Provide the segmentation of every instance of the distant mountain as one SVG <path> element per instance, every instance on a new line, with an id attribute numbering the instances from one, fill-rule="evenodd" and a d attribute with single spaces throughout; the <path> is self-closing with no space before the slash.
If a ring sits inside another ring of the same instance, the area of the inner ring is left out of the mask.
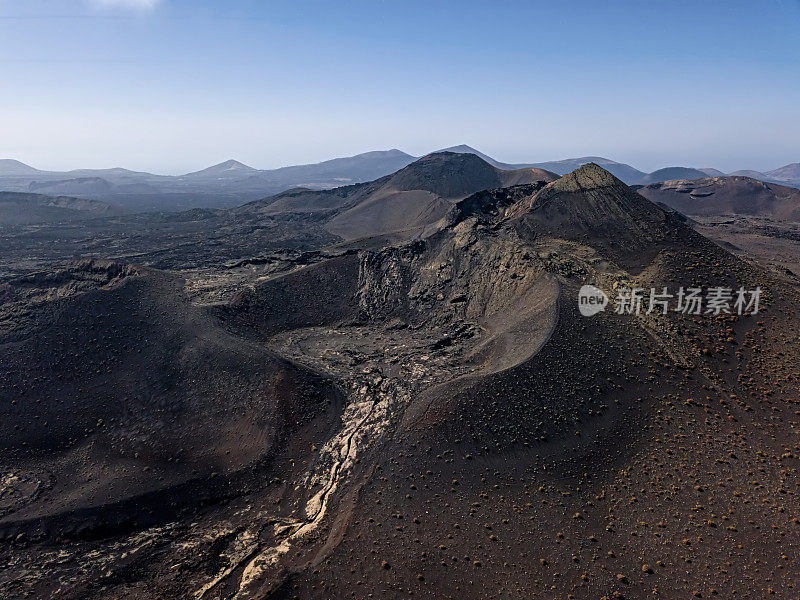
<path id="1" fill-rule="evenodd" d="M 38 181 L 31 182 L 28 187 L 29 191 L 54 195 L 101 195 L 110 193 L 112 190 L 112 184 L 103 178 L 95 177 L 83 177 L 63 180 L 38 182 Z"/>
<path id="2" fill-rule="evenodd" d="M 502 163 L 487 155 L 465 144 L 459 144 L 461 145 L 454 146 L 436 151 L 433 153 L 438 153 L 447 152 L 463 154 L 473 154 L 477 156 L 487 163 L 499 169 L 512 170 L 526 165 L 515 165 L 507 163 Z"/>
<path id="3" fill-rule="evenodd" d="M 601 167 L 628 185 L 638 183 L 647 175 L 643 172 L 629 165 L 601 157 L 590 156 L 542 163 L 538 163 L 533 166 L 545 169 L 563 175 L 571 172 L 587 164 L 592 163 Z"/>
<path id="4" fill-rule="evenodd" d="M 19 225 L 48 224 L 77 221 L 90 218 L 115 215 L 122 213 L 120 209 L 106 202 L 61 196 L 56 197 L 39 194 L 12 192 L 0 192 L 0 225 Z"/>
<path id="5" fill-rule="evenodd" d="M 766 172 L 765 175 L 773 180 L 780 182 L 790 182 L 794 184 L 800 183 L 800 163 L 791 163 L 793 164 L 786 165 L 777 169 Z"/>
<path id="6" fill-rule="evenodd" d="M 160 176 L 145 172 L 134 171 L 119 167 L 103 169 L 78 169 L 67 171 L 52 171 L 40 170 L 13 159 L 0 159 L 0 183 L 9 178 L 16 178 L 35 177 L 41 180 L 99 178 L 104 178 L 113 183 L 122 182 L 132 179 L 155 178 L 165 178 L 169 180 L 169 176 Z"/>
<path id="7" fill-rule="evenodd" d="M 343 185 L 374 180 L 396 171 L 413 162 L 416 158 L 396 149 L 377 151 L 310 164 L 262 170 L 231 160 L 194 172 L 179 176 L 165 176 L 119 168 L 103 169 L 82 169 L 64 172 L 41 171 L 11 159 L 0 161 L 0 189 L 9 191 L 72 195 L 91 199 L 108 200 L 134 211 L 184 210 L 199 207 L 207 208 L 236 206 L 248 201 L 297 187 L 328 189 Z"/>
<path id="8" fill-rule="evenodd" d="M 243 175 L 247 175 L 258 172 L 259 170 L 232 159 L 195 172 L 186 174 L 180 177 L 181 179 L 188 178 L 217 178 L 240 179 Z"/>
<path id="9" fill-rule="evenodd" d="M 729 175 L 749 177 L 763 181 L 777 183 L 794 187 L 800 188 L 800 163 L 792 163 L 776 169 L 764 172 L 749 170 L 737 170 Z"/>
<path id="10" fill-rule="evenodd" d="M 609 159 L 593 156 L 545 162 L 512 164 L 500 162 L 466 145 L 462 144 L 441 150 L 446 152 L 467 153 L 475 154 L 488 163 L 500 169 L 513 170 L 524 168 L 538 168 L 561 175 L 569 173 L 588 163 L 593 163 L 601 166 L 627 184 L 640 183 L 647 174 L 623 163 L 619 163 Z"/>
<path id="11" fill-rule="evenodd" d="M 135 171 L 119 167 L 99 169 L 77 169 L 68 171 L 62 174 L 75 178 L 100 177 L 108 180 L 114 183 L 124 183 L 133 180 L 139 181 L 149 179 L 169 178 L 169 176 L 162 176 L 140 171 Z"/>
<path id="12" fill-rule="evenodd" d="M 11 159 L 0 159 L 0 177 L 9 176 L 15 176 L 34 175 L 42 172 L 19 161 Z"/>
<path id="13" fill-rule="evenodd" d="M 13 159 L 0 160 L 0 190 L 65 195 L 109 201 L 132 211 L 175 211 L 196 208 L 219 208 L 230 207 L 299 187 L 315 190 L 322 190 L 375 180 L 398 171 L 414 162 L 418 158 L 396 149 L 376 151 L 309 164 L 288 166 L 274 169 L 259 169 L 231 159 L 213 166 L 179 176 L 166 176 L 116 167 L 107 169 L 80 169 L 63 172 L 39 170 Z M 600 166 L 628 185 L 645 185 L 659 181 L 678 179 L 695 179 L 724 175 L 720 170 L 671 167 L 647 174 L 627 164 L 601 157 L 591 156 L 544 162 L 515 164 L 502 162 L 466 144 L 460 144 L 437 152 L 474 155 L 495 169 L 515 172 L 520 181 L 533 177 L 546 177 L 546 173 L 563 175 L 591 162 Z M 780 184 L 800 187 L 800 162 L 764 173 L 751 171 L 737 173 Z M 534 174 L 523 174 L 521 169 L 540 169 Z"/>
<path id="14" fill-rule="evenodd" d="M 253 177 L 251 182 L 261 182 L 284 189 L 301 186 L 312 187 L 329 187 L 374 180 L 396 171 L 413 162 L 417 158 L 396 149 L 385 151 L 374 151 L 347 157 L 333 159 L 319 163 L 284 167 L 276 169 L 259 171 Z"/>
<path id="15" fill-rule="evenodd" d="M 498 169 L 519 169 L 527 167 L 540 168 L 561 175 L 567 174 L 589 163 L 593 163 L 603 168 L 628 185 L 647 185 L 654 182 L 682 179 L 700 179 L 708 177 L 721 177 L 727 175 L 722 171 L 714 168 L 666 167 L 648 174 L 629 165 L 598 156 L 591 156 L 536 163 L 509 164 L 501 162 L 465 144 L 462 144 L 441 150 L 447 152 L 474 154 Z M 800 188 L 800 163 L 793 163 L 772 171 L 762 172 L 749 170 L 737 171 L 729 175 L 744 176 L 768 182 L 772 182 Z"/>
<path id="16" fill-rule="evenodd" d="M 639 194 L 654 202 L 662 203 L 686 215 L 712 215 L 735 214 L 767 216 L 779 219 L 800 220 L 800 190 L 741 176 L 727 176 L 690 180 L 666 181 L 645 186 L 638 190 Z"/>
<path id="17" fill-rule="evenodd" d="M 763 173 L 758 171 L 750 170 L 739 170 L 729 173 L 730 176 L 740 176 L 763 180 L 767 176 Z"/>
<path id="18" fill-rule="evenodd" d="M 682 179 L 699 179 L 707 177 L 708 174 L 697 169 L 685 167 L 666 167 L 653 172 L 642 178 L 639 183 L 646 184 L 663 181 Z"/>

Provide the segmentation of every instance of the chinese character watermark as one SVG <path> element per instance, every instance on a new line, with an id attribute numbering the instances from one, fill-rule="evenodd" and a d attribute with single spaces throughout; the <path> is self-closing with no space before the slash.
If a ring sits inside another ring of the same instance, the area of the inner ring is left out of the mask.
<path id="1" fill-rule="evenodd" d="M 742 286 L 737 290 L 724 287 L 709 287 L 705 291 L 699 287 L 680 287 L 675 293 L 671 293 L 667 287 L 646 289 L 639 287 L 620 287 L 613 301 L 613 311 L 617 314 L 657 314 L 666 315 L 671 312 L 689 315 L 705 315 L 716 316 L 724 314 L 751 315 L 759 314 L 762 288 L 746 289 Z M 579 290 L 579 309 L 582 315 L 591 316 L 605 310 L 610 298 L 596 286 L 586 285 Z"/>

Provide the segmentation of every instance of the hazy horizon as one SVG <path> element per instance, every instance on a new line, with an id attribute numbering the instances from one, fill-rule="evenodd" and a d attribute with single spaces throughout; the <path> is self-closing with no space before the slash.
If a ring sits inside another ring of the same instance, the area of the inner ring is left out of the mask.
<path id="1" fill-rule="evenodd" d="M 649 172 L 665 166 L 713 167 L 728 172 L 743 169 L 769 170 L 800 160 L 799 82 L 793 70 L 800 56 L 796 41 L 800 4 L 796 1 L 690 3 L 574 2 L 567 6 L 506 0 L 490 7 L 464 1 L 456 10 L 444 3 L 261 3 L 252 1 L 191 3 L 183 0 L 0 1 L 0 34 L 7 43 L 0 65 L 5 85 L 0 95 L 0 155 L 45 170 L 122 167 L 162 174 L 183 174 L 232 158 L 261 169 L 309 163 L 393 147 L 415 156 L 463 142 L 503 162 L 538 162 L 599 155 Z"/>
<path id="2" fill-rule="evenodd" d="M 83 165 L 66 168 L 47 169 L 35 164 L 31 164 L 11 156 L 0 156 L 0 160 L 9 159 L 18 161 L 29 166 L 43 171 L 62 172 L 68 172 L 76 170 L 97 170 L 122 168 L 138 172 L 145 172 L 159 176 L 179 176 L 189 174 L 233 160 L 255 169 L 266 170 L 278 169 L 284 167 L 298 166 L 314 164 L 340 158 L 346 158 L 376 151 L 387 151 L 398 150 L 414 157 L 420 157 L 439 149 L 435 149 L 418 154 L 413 154 L 399 148 L 386 148 L 367 149 L 352 155 L 332 156 L 314 161 L 302 161 L 295 163 L 264 167 L 257 164 L 253 164 L 231 157 L 212 163 L 196 166 L 184 171 L 177 171 L 169 172 L 162 170 L 135 169 L 123 164 L 112 164 L 100 166 L 90 165 Z M 647 174 L 660 168 L 675 167 L 702 168 L 717 168 L 712 165 L 701 165 L 679 164 L 661 165 L 652 170 L 640 169 L 635 162 L 608 156 L 604 156 L 594 153 L 560 157 L 538 161 L 530 161 L 526 160 L 514 161 L 505 160 L 501 157 L 495 156 L 485 152 L 471 144 L 463 144 L 469 146 L 501 163 L 512 164 L 517 164 L 543 162 L 555 162 L 572 159 L 590 157 L 605 158 L 619 163 L 626 164 Z M 440 149 L 444 149 L 462 145 L 462 144 L 451 144 Z M 765 171 L 792 163 L 785 163 L 768 169 L 762 169 Z"/>

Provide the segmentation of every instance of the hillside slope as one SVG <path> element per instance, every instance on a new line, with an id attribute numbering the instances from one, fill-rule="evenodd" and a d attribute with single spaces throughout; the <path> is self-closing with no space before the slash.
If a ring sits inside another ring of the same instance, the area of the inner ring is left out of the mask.
<path id="1" fill-rule="evenodd" d="M 79 263 L 63 271 L 15 279 L 2 289 L 3 394 L 2 504 L 0 597 L 236 599 L 464 597 L 631 598 L 751 597 L 790 596 L 796 585 L 793 553 L 797 551 L 798 412 L 799 289 L 736 257 L 692 229 L 690 221 L 649 201 L 598 165 L 590 163 L 554 181 L 485 188 L 506 176 L 476 156 L 432 155 L 390 177 L 321 194 L 302 189 L 225 214 L 274 235 L 257 217 L 278 201 L 288 210 L 309 198 L 321 210 L 291 214 L 319 225 L 355 210 L 364 232 L 415 223 L 415 236 L 359 238 L 321 250 L 257 256 L 198 274 L 194 267 L 179 275 L 114 263 Z M 628 288 L 671 290 L 712 287 L 762 289 L 759 314 L 665 311 L 615 312 L 615 299 Z M 606 310 L 587 318 L 578 312 L 578 290 L 591 283 L 612 299 Z M 390 214 L 390 190 L 401 207 L 441 200 L 442 214 Z M 151 490 L 145 498 L 131 497 L 129 485 Z M 189 277 L 210 293 L 190 293 Z"/>
<path id="2" fill-rule="evenodd" d="M 678 180 L 648 185 L 638 190 L 640 194 L 654 202 L 661 202 L 687 215 L 716 215 L 731 214 L 754 215 L 796 221 L 800 220 L 800 190 L 741 176 L 730 176 L 698 179 L 690 181 Z"/>
<path id="3" fill-rule="evenodd" d="M 6 472 L 28 491 L 0 500 L 0 538 L 51 536 L 94 536 L 143 527 L 194 509 L 205 499 L 219 498 L 259 480 L 272 459 L 285 446 L 288 434 L 307 435 L 309 425 L 339 394 L 325 381 L 276 357 L 257 344 L 230 334 L 207 312 L 188 303 L 180 277 L 112 262 L 84 261 L 50 273 L 40 273 L 10 281 L 0 287 L 0 347 L 2 351 L 0 395 L 0 460 Z"/>
<path id="4" fill-rule="evenodd" d="M 401 238 L 410 239 L 446 215 L 454 202 L 479 191 L 538 181 L 549 182 L 558 178 L 555 174 L 539 169 L 530 168 L 508 171 L 495 168 L 474 154 L 439 152 L 421 158 L 393 174 L 372 182 L 325 190 L 296 189 L 250 203 L 233 211 L 238 214 L 284 215 L 294 213 L 315 214 L 329 232 L 347 241 L 390 234 L 399 234 Z"/>
<path id="5" fill-rule="evenodd" d="M 0 225 L 26 225 L 42 223 L 56 223 L 69 222 L 105 216 L 110 216 L 123 213 L 121 209 L 105 202 L 62 196 L 55 197 L 46 195 L 16 192 L 0 192 Z"/>

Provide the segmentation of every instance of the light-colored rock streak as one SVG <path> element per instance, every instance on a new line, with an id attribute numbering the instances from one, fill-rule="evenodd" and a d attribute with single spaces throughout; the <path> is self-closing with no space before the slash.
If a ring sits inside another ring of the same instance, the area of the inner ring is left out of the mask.
<path id="1" fill-rule="evenodd" d="M 285 554 L 291 549 L 292 543 L 308 535 L 316 529 L 325 517 L 329 503 L 341 481 L 352 468 L 359 453 L 371 440 L 379 438 L 389 425 L 392 412 L 397 403 L 407 401 L 410 395 L 395 381 L 387 380 L 378 375 L 366 375 L 353 385 L 350 393 L 351 401 L 342 414 L 343 427 L 320 449 L 316 463 L 318 467 L 308 473 L 302 485 L 310 489 L 319 488 L 302 509 L 303 519 L 287 524 L 281 523 L 275 525 L 275 538 L 284 538 L 276 545 L 261 549 L 251 533 L 245 532 L 241 537 L 249 535 L 251 544 L 239 539 L 236 544 L 244 550 L 231 557 L 231 563 L 212 580 L 194 593 L 195 598 L 201 600 L 244 564 L 234 600 L 251 598 L 257 583 L 263 580 L 265 573 Z"/>

